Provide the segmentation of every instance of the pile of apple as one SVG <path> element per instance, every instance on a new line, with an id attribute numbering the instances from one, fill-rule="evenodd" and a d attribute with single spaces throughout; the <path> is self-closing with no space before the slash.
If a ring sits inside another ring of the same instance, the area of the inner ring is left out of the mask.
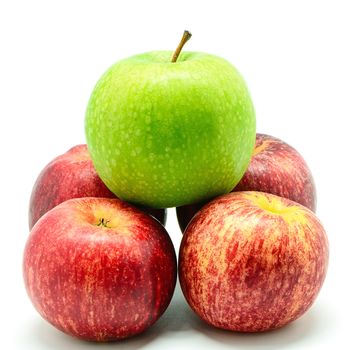
<path id="1" fill-rule="evenodd" d="M 315 186 L 309 168 L 299 153 L 285 142 L 268 135 L 256 134 L 254 108 L 244 80 L 233 66 L 222 58 L 198 52 L 181 52 L 182 47 L 191 35 L 186 31 L 176 51 L 156 51 L 134 56 L 116 63 L 102 77 L 94 88 L 87 108 L 85 125 L 87 144 L 74 147 L 48 164 L 40 174 L 34 186 L 30 201 L 29 224 L 31 231 L 25 248 L 23 265 L 25 285 L 31 300 L 42 317 L 65 333 L 87 340 L 102 341 L 116 340 L 139 334 L 151 326 L 163 314 L 172 299 L 177 277 L 177 265 L 175 249 L 165 228 L 166 208 L 176 207 L 179 224 L 184 233 L 179 253 L 179 279 L 185 299 L 197 315 L 213 326 L 234 331 L 253 332 L 278 328 L 300 317 L 313 303 L 325 278 L 328 260 L 328 245 L 325 231 L 314 213 L 316 206 Z"/>

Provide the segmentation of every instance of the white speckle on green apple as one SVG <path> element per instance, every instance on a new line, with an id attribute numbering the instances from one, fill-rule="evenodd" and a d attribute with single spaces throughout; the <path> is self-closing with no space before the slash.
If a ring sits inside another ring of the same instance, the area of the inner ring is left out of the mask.
<path id="1" fill-rule="evenodd" d="M 216 56 L 199 52 L 179 52 L 177 60 L 171 61 L 172 51 L 154 51 L 130 57 L 114 64 L 99 80 L 93 91 L 87 108 L 85 124 L 88 147 L 96 169 L 99 175 L 112 192 L 122 199 L 139 204 L 158 208 L 178 206 L 204 200 L 230 191 L 239 181 L 247 168 L 253 151 L 255 139 L 255 115 L 253 105 L 244 80 L 235 68 L 225 60 Z"/>

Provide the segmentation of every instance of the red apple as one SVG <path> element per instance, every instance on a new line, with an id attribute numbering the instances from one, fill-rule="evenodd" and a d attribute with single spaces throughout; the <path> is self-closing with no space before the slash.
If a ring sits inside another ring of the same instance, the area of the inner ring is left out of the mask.
<path id="1" fill-rule="evenodd" d="M 303 205 L 314 211 L 316 210 L 316 191 L 313 178 L 310 170 L 301 155 L 292 147 L 286 143 L 272 136 L 261 134 L 257 134 L 254 152 L 249 166 L 241 180 L 232 191 L 259 191 L 273 194 L 290 199 Z M 178 222 L 183 233 L 187 225 L 193 216 L 205 203 L 199 203 L 176 208 Z"/>
<path id="2" fill-rule="evenodd" d="M 312 211 L 290 200 L 270 194 L 253 192 L 234 192 L 217 198 L 202 208 L 193 218 L 186 229 L 181 244 L 179 258 L 179 278 L 184 295 L 191 308 L 205 321 L 213 326 L 234 331 L 253 332 L 270 330 L 283 326 L 301 316 L 313 303 L 325 279 L 328 260 L 328 243 L 325 231 L 320 222 Z"/>
<path id="3" fill-rule="evenodd" d="M 41 216 L 57 205 L 69 199 L 84 197 L 94 197 L 117 198 L 104 184 L 97 174 L 93 165 L 86 144 L 75 146 L 65 153 L 52 160 L 42 171 L 38 177 L 32 191 L 29 208 L 29 228 L 31 229 Z M 164 226 L 166 219 L 166 209 L 152 209 L 143 207 L 141 209 L 158 219 Z"/>
<path id="4" fill-rule="evenodd" d="M 87 340 L 100 341 L 107 341 L 125 338 L 142 332 L 152 325 L 166 309 L 172 297 L 176 281 L 176 257 L 173 245 L 165 229 L 158 221 L 129 204 L 118 199 L 94 198 L 81 198 L 65 201 L 44 215 L 35 225 L 29 236 L 24 253 L 24 279 L 28 294 L 38 312 L 49 322 L 57 328 L 68 334 Z"/>

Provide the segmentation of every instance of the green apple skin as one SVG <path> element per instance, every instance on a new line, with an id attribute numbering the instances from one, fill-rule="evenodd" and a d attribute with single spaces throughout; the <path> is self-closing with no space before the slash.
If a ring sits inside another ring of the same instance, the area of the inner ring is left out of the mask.
<path id="1" fill-rule="evenodd" d="M 98 81 L 91 95 L 86 112 L 85 128 L 88 147 L 96 170 L 107 187 L 121 199 L 138 204 L 159 208 L 179 206 L 205 200 L 229 192 L 239 181 L 247 168 L 254 148 L 256 123 L 254 108 L 246 85 L 241 75 L 228 61 L 216 56 L 198 52 L 182 52 L 175 63 L 171 62 L 172 51 L 154 51 L 130 57 L 114 64 Z"/>

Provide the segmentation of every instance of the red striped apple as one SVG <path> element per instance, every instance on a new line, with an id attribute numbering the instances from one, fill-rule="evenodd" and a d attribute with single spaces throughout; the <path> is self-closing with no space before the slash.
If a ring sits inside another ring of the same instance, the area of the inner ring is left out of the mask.
<path id="1" fill-rule="evenodd" d="M 48 164 L 41 172 L 37 179 L 32 191 L 29 208 L 29 228 L 31 229 L 40 217 L 57 205 L 69 199 L 84 197 L 96 197 L 117 198 L 106 186 L 98 176 L 94 167 L 86 145 L 82 144 L 72 148 L 65 153 L 57 157 Z M 140 208 L 158 219 L 161 223 L 165 224 L 166 218 L 166 210 L 162 209 Z"/>
<path id="2" fill-rule="evenodd" d="M 257 134 L 254 152 L 249 166 L 242 179 L 234 189 L 234 191 L 258 191 L 270 193 L 292 200 L 301 204 L 314 211 L 316 210 L 316 191 L 313 177 L 309 168 L 302 156 L 291 146 L 283 141 L 275 137 L 263 134 Z"/>
<path id="3" fill-rule="evenodd" d="M 30 298 L 35 307 L 42 317 L 63 332 L 85 340 L 106 341 L 126 338 L 142 332 L 152 325 L 164 312 L 172 297 L 176 281 L 176 257 L 173 245 L 164 227 L 155 219 L 129 204 L 118 199 L 94 198 L 82 198 L 65 201 L 48 212 L 36 223 L 31 232 L 25 248 L 23 265 L 25 285 Z"/>
<path id="4" fill-rule="evenodd" d="M 298 318 L 306 312 L 313 303 L 325 279 L 328 260 L 328 242 L 324 229 L 314 213 L 305 207 L 287 199 L 270 194 L 253 192 L 234 192 L 217 198 L 202 208 L 193 218 L 186 229 L 181 244 L 179 258 L 179 276 L 182 289 L 186 299 L 191 307 L 204 321 L 216 327 L 234 331 L 251 332 L 265 331 L 281 327 Z"/>
<path id="5" fill-rule="evenodd" d="M 256 137 L 255 148 L 248 168 L 243 177 L 233 191 L 259 191 L 273 194 L 290 199 L 303 205 L 314 211 L 316 210 L 316 191 L 314 181 L 310 170 L 302 156 L 292 147 L 283 141 L 272 136 L 257 133 Z M 206 203 L 202 202 L 195 204 L 180 207 L 176 208 L 179 225 L 183 232 L 193 215 Z"/>

